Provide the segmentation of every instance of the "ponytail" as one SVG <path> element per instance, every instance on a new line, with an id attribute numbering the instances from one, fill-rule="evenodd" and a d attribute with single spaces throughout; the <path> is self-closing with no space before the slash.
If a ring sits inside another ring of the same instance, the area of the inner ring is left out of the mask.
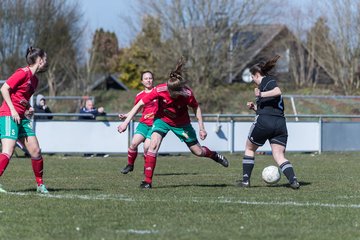
<path id="1" fill-rule="evenodd" d="M 187 82 L 183 77 L 184 67 L 186 63 L 186 61 L 183 56 L 179 59 L 179 60 L 174 70 L 170 72 L 169 76 L 169 80 L 167 82 L 168 91 L 169 91 L 171 97 L 174 98 L 181 95 L 184 96 L 188 96 L 186 91 L 184 91 L 184 87 L 185 87 Z"/>
<path id="2" fill-rule="evenodd" d="M 273 58 L 268 61 L 264 63 L 265 62 L 261 62 L 257 64 L 256 64 L 250 68 L 250 72 L 253 76 L 254 75 L 258 72 L 259 73 L 263 76 L 268 75 L 268 74 L 275 66 L 277 61 L 280 57 L 280 55 L 275 55 Z"/>

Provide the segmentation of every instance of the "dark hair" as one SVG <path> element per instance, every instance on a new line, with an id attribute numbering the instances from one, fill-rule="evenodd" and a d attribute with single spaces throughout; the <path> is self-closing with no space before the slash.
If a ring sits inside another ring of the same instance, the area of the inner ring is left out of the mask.
<path id="1" fill-rule="evenodd" d="M 174 98 L 181 95 L 184 96 L 188 96 L 184 89 L 186 86 L 187 81 L 183 78 L 183 73 L 184 69 L 183 68 L 186 63 L 186 60 L 182 57 L 181 57 L 178 62 L 174 70 L 170 72 L 169 76 L 169 80 L 167 82 L 168 91 L 169 91 L 171 97 Z"/>
<path id="2" fill-rule="evenodd" d="M 266 62 L 261 62 L 254 65 L 250 68 L 250 73 L 253 75 L 257 74 L 255 73 L 259 73 L 263 76 L 268 75 L 268 74 L 275 66 L 277 61 L 280 57 L 279 55 L 275 55 L 273 58 Z"/>
<path id="3" fill-rule="evenodd" d="M 154 79 L 154 75 L 151 71 L 147 70 L 142 72 L 141 73 L 141 80 L 143 80 L 143 78 L 144 74 L 149 73 L 152 75 L 153 81 Z"/>
<path id="4" fill-rule="evenodd" d="M 26 60 L 29 65 L 33 65 L 38 57 L 42 58 L 45 57 L 46 54 L 45 51 L 39 48 L 34 48 L 31 46 L 29 47 L 28 48 L 26 54 Z"/>

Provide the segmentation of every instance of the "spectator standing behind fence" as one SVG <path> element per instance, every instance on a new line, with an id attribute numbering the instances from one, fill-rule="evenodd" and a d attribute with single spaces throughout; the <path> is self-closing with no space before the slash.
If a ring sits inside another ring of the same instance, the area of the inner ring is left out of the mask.
<path id="1" fill-rule="evenodd" d="M 83 114 L 92 114 L 92 116 L 79 116 L 79 119 L 82 120 L 95 120 L 97 116 L 101 116 L 106 115 L 106 114 L 103 107 L 95 108 L 92 100 L 91 99 L 87 99 L 85 102 L 85 106 L 80 109 L 80 113 Z"/>
<path id="2" fill-rule="evenodd" d="M 46 104 L 46 101 L 44 96 L 40 94 L 38 96 L 37 94 L 35 109 L 35 113 L 47 113 L 51 114 L 52 113 L 50 109 Z M 39 116 L 40 115 L 36 116 L 35 115 L 35 119 L 49 119 L 49 120 L 53 119 L 53 116 L 43 116 L 45 115 Z"/>

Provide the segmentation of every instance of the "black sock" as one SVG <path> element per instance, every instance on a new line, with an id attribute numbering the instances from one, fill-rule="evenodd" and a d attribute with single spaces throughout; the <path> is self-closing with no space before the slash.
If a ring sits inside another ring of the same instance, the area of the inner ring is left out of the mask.
<path id="1" fill-rule="evenodd" d="M 296 178 L 292 164 L 288 161 L 287 161 L 280 165 L 280 168 L 282 172 L 283 172 L 287 179 L 288 179 L 289 183 L 293 183 L 294 180 L 296 180 Z"/>
<path id="2" fill-rule="evenodd" d="M 250 180 L 251 174 L 254 167 L 254 162 L 255 158 L 253 157 L 248 156 L 244 155 L 242 163 L 243 163 L 243 182 L 246 182 Z"/>

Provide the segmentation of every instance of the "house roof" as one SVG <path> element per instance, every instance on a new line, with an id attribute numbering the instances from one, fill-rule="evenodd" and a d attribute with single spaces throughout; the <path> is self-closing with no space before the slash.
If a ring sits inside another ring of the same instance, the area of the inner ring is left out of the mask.
<path id="1" fill-rule="evenodd" d="M 244 60 L 236 69 L 234 76 L 236 76 L 241 73 L 246 66 L 250 64 L 259 53 L 274 40 L 275 37 L 279 35 L 282 31 L 287 30 L 286 25 L 274 24 L 269 25 L 245 25 L 239 28 L 241 29 L 233 34 L 232 43 L 235 49 L 237 45 L 240 50 L 236 57 L 238 57 Z"/>
<path id="2" fill-rule="evenodd" d="M 94 77 L 96 79 L 93 84 L 88 87 L 88 91 L 91 91 L 97 89 L 101 87 L 101 85 L 105 85 L 106 89 L 115 89 L 128 91 L 129 90 L 127 86 L 118 79 L 119 78 L 112 74 L 108 74 L 110 75 L 98 75 Z"/>
<path id="3" fill-rule="evenodd" d="M 264 24 L 260 25 L 245 25 L 240 27 L 240 30 L 233 35 L 233 46 L 238 46 L 241 48 L 239 52 L 236 57 L 238 57 L 243 60 L 239 66 L 237 66 L 235 71 L 233 75 L 235 77 L 237 76 L 268 46 L 272 43 L 272 41 L 281 34 L 285 33 L 289 35 L 290 34 L 295 41 L 296 37 L 285 25 L 279 24 Z M 332 80 L 334 80 L 332 75 L 320 61 L 315 57 L 317 56 L 312 55 L 315 61 L 325 72 Z M 301 43 L 301 45 L 305 50 L 308 54 L 312 54 L 309 50 L 305 45 Z"/>

